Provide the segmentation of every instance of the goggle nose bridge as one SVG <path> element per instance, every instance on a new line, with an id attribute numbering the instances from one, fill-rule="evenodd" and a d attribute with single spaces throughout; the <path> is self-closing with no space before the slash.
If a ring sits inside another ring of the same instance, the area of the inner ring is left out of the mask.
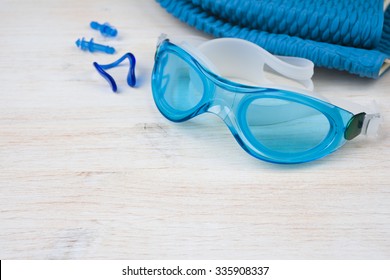
<path id="1" fill-rule="evenodd" d="M 214 114 L 218 116 L 223 120 L 232 112 L 237 95 L 236 93 L 223 88 L 219 86 L 215 86 L 211 98 L 208 110 L 207 111 Z"/>

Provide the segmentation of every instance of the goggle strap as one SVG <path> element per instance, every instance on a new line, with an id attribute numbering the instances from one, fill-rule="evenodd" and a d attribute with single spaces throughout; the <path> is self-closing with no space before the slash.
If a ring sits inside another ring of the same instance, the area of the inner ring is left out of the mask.
<path id="1" fill-rule="evenodd" d="M 379 134 L 380 128 L 383 121 L 380 114 L 378 113 L 374 114 L 366 114 L 364 120 L 362 128 L 362 132 L 361 134 L 369 136 L 377 137 Z"/>
<path id="2" fill-rule="evenodd" d="M 295 57 L 275 56 L 265 50 L 259 46 L 251 42 L 235 38 L 222 38 L 207 41 L 197 48 L 224 74 L 230 75 L 234 74 L 239 77 L 251 78 L 259 82 L 264 82 L 264 65 L 268 65 L 271 69 L 284 76 L 302 83 L 310 87 L 310 83 L 305 82 L 311 79 L 314 72 L 313 70 L 314 64 L 309 60 L 302 58 Z M 233 74 L 234 69 L 238 70 Z"/>
<path id="3" fill-rule="evenodd" d="M 363 121 L 362 134 L 365 135 L 370 136 L 377 137 L 381 135 L 381 126 L 383 122 L 383 118 L 382 114 L 381 114 L 377 103 L 376 103 L 374 99 L 371 103 L 369 110 L 365 116 L 364 123 Z"/>

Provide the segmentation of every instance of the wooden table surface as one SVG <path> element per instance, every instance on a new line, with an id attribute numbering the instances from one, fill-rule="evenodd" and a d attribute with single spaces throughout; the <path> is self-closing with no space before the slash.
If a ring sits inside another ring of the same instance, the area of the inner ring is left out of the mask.
<path id="1" fill-rule="evenodd" d="M 285 166 L 262 162 L 246 154 L 236 142 L 224 124 L 214 115 L 206 114 L 185 123 L 175 124 L 168 121 L 157 110 L 152 99 L 150 83 L 156 39 L 161 32 L 173 35 L 204 35 L 173 18 L 154 1 L 116 0 L 48 0 L 22 1 L 0 0 L 0 259 L 279 259 L 390 259 L 390 143 L 386 136 L 390 129 L 390 72 L 378 80 L 363 79 L 341 72 L 317 69 L 314 80 L 317 91 L 328 96 L 337 96 L 367 105 L 375 98 L 385 117 L 381 137 L 377 139 L 356 139 L 328 157 L 311 163 Z M 138 88 L 129 88 L 125 82 L 126 67 L 113 70 L 121 92 L 114 95 L 92 66 L 92 62 L 109 63 L 130 50 L 137 58 Z M 94 37 L 96 41 L 116 47 L 117 55 L 82 52 L 73 43 L 80 37 Z M 106 39 L 89 27 L 90 20 L 107 21 L 119 29 L 119 38 Z"/>

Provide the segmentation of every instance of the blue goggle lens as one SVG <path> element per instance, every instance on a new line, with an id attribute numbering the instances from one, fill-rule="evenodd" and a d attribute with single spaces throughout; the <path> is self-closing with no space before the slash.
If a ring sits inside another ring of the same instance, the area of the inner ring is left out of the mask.
<path id="1" fill-rule="evenodd" d="M 250 132 L 251 142 L 255 141 L 254 145 L 261 149 L 265 148 L 273 152 L 295 154 L 305 152 L 315 148 L 322 143 L 327 136 L 331 128 L 329 121 L 325 115 L 317 110 L 309 106 L 288 100 L 273 98 L 259 98 L 253 100 L 247 107 L 245 116 L 247 125 Z"/>
<path id="2" fill-rule="evenodd" d="M 204 87 L 203 82 L 198 72 L 179 56 L 171 53 L 164 53 L 161 58 L 160 69 L 159 73 L 161 75 L 157 81 L 156 87 L 159 93 L 159 97 L 164 103 L 167 110 L 172 109 L 177 114 L 185 116 L 190 111 L 198 105 L 202 98 L 204 93 Z"/>

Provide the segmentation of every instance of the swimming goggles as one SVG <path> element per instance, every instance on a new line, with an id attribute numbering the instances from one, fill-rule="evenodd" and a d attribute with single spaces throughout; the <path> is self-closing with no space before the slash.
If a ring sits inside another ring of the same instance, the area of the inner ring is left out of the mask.
<path id="1" fill-rule="evenodd" d="M 303 58 L 274 56 L 258 46 L 242 39 L 226 38 L 210 40 L 195 47 L 184 41 L 174 42 L 162 34 L 158 41 L 152 78 L 153 97 L 159 111 L 168 119 L 174 122 L 182 122 L 206 112 L 215 114 L 223 120 L 241 147 L 251 155 L 262 160 L 277 163 L 299 163 L 311 161 L 328 155 L 350 140 L 361 134 L 376 134 L 380 123 L 380 113 L 363 109 L 356 104 L 344 104 L 342 108 L 313 93 L 313 85 L 311 79 L 313 72 L 313 63 Z M 304 85 L 307 89 L 301 89 L 297 87 L 281 86 L 271 83 L 265 75 L 264 70 L 265 66 L 288 79 Z"/>

